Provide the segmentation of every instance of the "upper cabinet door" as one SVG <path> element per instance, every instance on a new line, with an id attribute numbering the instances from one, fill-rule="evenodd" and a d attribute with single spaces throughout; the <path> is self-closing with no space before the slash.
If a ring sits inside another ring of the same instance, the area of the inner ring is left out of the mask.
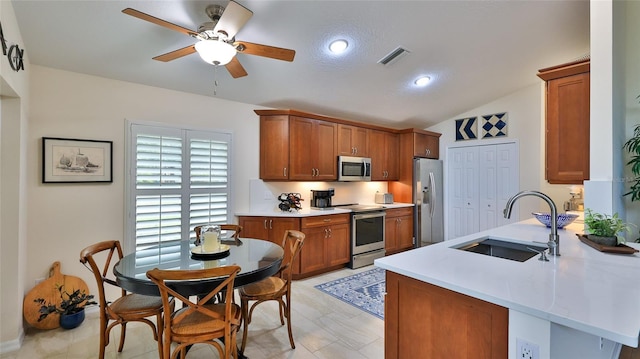
<path id="1" fill-rule="evenodd" d="M 590 119 L 590 69 L 589 60 L 552 68 L 540 70 L 538 76 L 546 81 L 546 162 L 545 175 L 548 182 L 554 184 L 580 184 L 589 179 Z"/>
<path id="2" fill-rule="evenodd" d="M 296 117 L 291 117 L 290 124 L 290 141 L 289 145 L 290 155 L 290 162 L 291 166 L 289 179 L 294 180 L 313 180 L 316 173 L 313 161 L 313 152 L 317 150 L 314 146 L 318 143 L 314 135 L 315 120 Z"/>
<path id="3" fill-rule="evenodd" d="M 288 116 L 278 115 L 280 116 L 261 116 L 260 121 L 260 178 L 264 180 L 286 180 L 290 177 L 288 176 L 289 168 L 289 121 Z"/>
<path id="4" fill-rule="evenodd" d="M 368 148 L 369 133 L 368 129 L 361 127 L 342 124 L 338 124 L 338 155 L 350 156 L 369 157 Z"/>
<path id="5" fill-rule="evenodd" d="M 423 157 L 435 159 L 439 159 L 439 138 L 435 136 L 432 136 L 420 133 L 414 133 L 414 156 L 419 157 Z"/>
<path id="6" fill-rule="evenodd" d="M 292 116 L 290 120 L 290 171 L 289 180 L 314 180 L 329 181 L 337 179 L 337 124 L 329 122 Z"/>

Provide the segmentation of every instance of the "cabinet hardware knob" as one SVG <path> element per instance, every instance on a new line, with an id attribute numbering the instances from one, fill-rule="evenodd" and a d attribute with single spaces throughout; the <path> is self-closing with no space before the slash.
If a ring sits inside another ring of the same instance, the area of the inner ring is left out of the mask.
<path id="1" fill-rule="evenodd" d="M 283 169 L 283 176 L 286 177 L 287 177 L 287 169 L 285 166 Z"/>
<path id="2" fill-rule="evenodd" d="M 264 229 L 267 229 L 267 219 L 265 219 L 264 222 Z"/>
<path id="3" fill-rule="evenodd" d="M 269 229 L 273 229 L 272 224 L 273 220 L 269 220 Z"/>

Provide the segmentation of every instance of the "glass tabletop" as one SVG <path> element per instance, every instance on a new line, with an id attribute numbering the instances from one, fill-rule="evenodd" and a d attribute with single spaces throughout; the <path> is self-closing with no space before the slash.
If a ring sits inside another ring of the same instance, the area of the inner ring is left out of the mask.
<path id="1" fill-rule="evenodd" d="M 284 254 L 282 247 L 269 241 L 247 238 L 241 238 L 239 243 L 231 241 L 224 243 L 230 246 L 228 254 L 221 257 L 217 256 L 211 259 L 194 256 L 191 251 L 194 245 L 188 241 L 181 241 L 180 252 L 161 247 L 154 247 L 126 255 L 115 265 L 113 269 L 118 285 L 130 292 L 147 295 L 159 295 L 157 286 L 146 277 L 146 271 L 156 268 L 168 270 L 194 270 L 227 265 L 237 265 L 241 267 L 241 271 L 236 277 L 234 285 L 237 287 L 263 279 L 276 273 L 280 267 Z M 175 287 L 184 295 L 196 295 L 208 292 L 214 286 L 222 280 L 222 278 L 211 278 L 206 280 L 190 281 L 182 283 Z"/>

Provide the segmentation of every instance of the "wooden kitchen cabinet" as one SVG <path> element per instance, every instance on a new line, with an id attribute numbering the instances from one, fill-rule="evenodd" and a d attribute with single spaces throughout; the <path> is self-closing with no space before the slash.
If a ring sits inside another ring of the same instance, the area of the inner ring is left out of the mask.
<path id="1" fill-rule="evenodd" d="M 289 129 L 289 161 L 290 165 L 289 176 L 289 180 L 304 180 L 331 181 L 337 179 L 337 124 L 325 121 L 294 116 L 290 116 Z"/>
<path id="2" fill-rule="evenodd" d="M 285 231 L 290 229 L 295 230 L 300 230 L 300 218 L 276 217 L 252 216 L 239 216 L 239 225 L 242 226 L 242 231 L 240 237 L 263 239 L 281 245 L 283 240 Z"/>
<path id="3" fill-rule="evenodd" d="M 369 154 L 372 162 L 371 166 L 372 170 L 371 179 L 375 181 L 393 181 L 398 180 L 399 174 L 399 165 L 398 161 L 399 155 L 399 135 L 394 133 L 378 130 L 370 130 L 369 135 L 370 146 L 369 147 Z"/>
<path id="4" fill-rule="evenodd" d="M 388 191 L 394 195 L 394 200 L 398 202 L 413 203 L 413 161 L 415 157 L 426 157 L 427 149 L 429 154 L 429 158 L 437 159 L 439 155 L 439 138 L 441 134 L 429 131 L 410 128 L 412 129 L 399 130 L 400 142 L 400 151 L 397 160 L 399 167 L 399 175 L 397 181 L 390 181 L 388 184 Z"/>
<path id="5" fill-rule="evenodd" d="M 439 136 L 434 136 L 430 134 L 423 133 L 417 132 L 413 132 L 413 153 L 414 157 L 422 157 L 434 159 L 439 159 Z"/>
<path id="6" fill-rule="evenodd" d="M 589 180 L 590 110 L 590 61 L 586 60 L 539 70 L 538 76 L 546 81 L 546 134 L 545 138 L 546 156 L 545 177 L 550 184 L 583 184 L 583 180 Z"/>
<path id="7" fill-rule="evenodd" d="M 349 228 L 350 218 L 350 214 L 339 214 L 335 215 L 330 215 L 307 217 L 301 218 L 301 231 L 306 234 L 305 241 L 300 255 L 300 271 L 299 273 L 302 277 L 334 269 L 343 266 L 350 261 L 350 233 Z"/>
<path id="8" fill-rule="evenodd" d="M 260 178 L 264 180 L 287 180 L 289 168 L 289 117 L 285 115 L 277 115 L 275 116 L 261 116 L 260 121 Z"/>
<path id="9" fill-rule="evenodd" d="M 342 124 L 338 124 L 338 155 L 364 157 L 368 157 L 369 135 L 369 130 L 363 127 Z"/>
<path id="10" fill-rule="evenodd" d="M 386 209 L 385 226 L 385 247 L 386 255 L 393 254 L 405 250 L 413 248 L 414 244 L 414 240 L 413 215 L 414 211 L 413 207 L 403 207 L 401 208 Z"/>
<path id="11" fill-rule="evenodd" d="M 421 358 L 491 358 L 500 359 L 508 357 L 508 309 L 500 306 L 477 299 L 392 272 L 386 271 L 385 320 L 385 359 Z"/>

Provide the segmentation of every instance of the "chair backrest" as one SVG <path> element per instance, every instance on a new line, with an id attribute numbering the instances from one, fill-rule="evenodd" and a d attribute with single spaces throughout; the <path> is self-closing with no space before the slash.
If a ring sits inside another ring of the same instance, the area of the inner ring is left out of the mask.
<path id="1" fill-rule="evenodd" d="M 235 277 L 240 272 L 240 267 L 235 265 L 231 265 L 207 269 L 191 270 L 161 270 L 156 268 L 147 272 L 147 277 L 158 286 L 163 301 L 164 307 L 165 329 L 169 328 L 172 324 L 178 324 L 187 316 L 196 312 L 212 318 L 230 322 L 232 318 L 231 306 L 233 302 L 234 284 Z M 223 277 L 224 279 L 219 285 L 214 288 L 205 296 L 198 296 L 196 302 L 192 302 L 190 298 L 185 296 L 171 288 L 171 283 L 166 281 L 179 281 L 205 279 L 215 278 L 216 277 Z M 203 306 L 220 292 L 224 293 L 226 306 L 225 311 L 225 318 L 221 318 L 219 314 Z M 172 315 L 169 303 L 170 297 L 174 297 L 185 304 L 189 308 L 176 315 Z"/>
<path id="2" fill-rule="evenodd" d="M 235 224 L 223 224 L 219 225 L 222 231 L 229 231 L 233 232 L 231 236 L 234 240 L 237 240 L 242 230 L 242 226 Z M 196 235 L 195 245 L 199 245 L 200 243 L 200 236 L 202 225 L 200 225 L 193 228 Z"/>
<path id="3" fill-rule="evenodd" d="M 108 273 L 112 273 L 111 268 L 111 264 L 120 260 L 123 256 L 123 252 L 119 241 L 112 240 L 114 241 L 104 241 L 89 246 L 83 249 L 80 253 L 80 261 L 83 265 L 88 266 L 89 270 L 93 273 L 97 283 L 99 295 L 99 301 L 100 307 L 104 309 L 107 308 L 107 304 L 104 284 L 106 283 L 120 288 L 117 284 L 114 278 L 108 277 Z M 96 260 L 95 256 L 103 251 L 106 256 L 103 264 L 99 265 Z M 121 288 L 122 292 L 122 296 L 126 295 L 126 291 Z"/>
<path id="4" fill-rule="evenodd" d="M 290 282 L 292 274 L 292 264 L 293 262 L 300 252 L 304 243 L 305 237 L 305 233 L 295 230 L 286 230 L 283 239 L 282 246 L 285 252 L 283 261 L 280 268 L 279 272 L 279 276 L 284 278 Z M 284 276 L 287 278 L 282 277 Z"/>

